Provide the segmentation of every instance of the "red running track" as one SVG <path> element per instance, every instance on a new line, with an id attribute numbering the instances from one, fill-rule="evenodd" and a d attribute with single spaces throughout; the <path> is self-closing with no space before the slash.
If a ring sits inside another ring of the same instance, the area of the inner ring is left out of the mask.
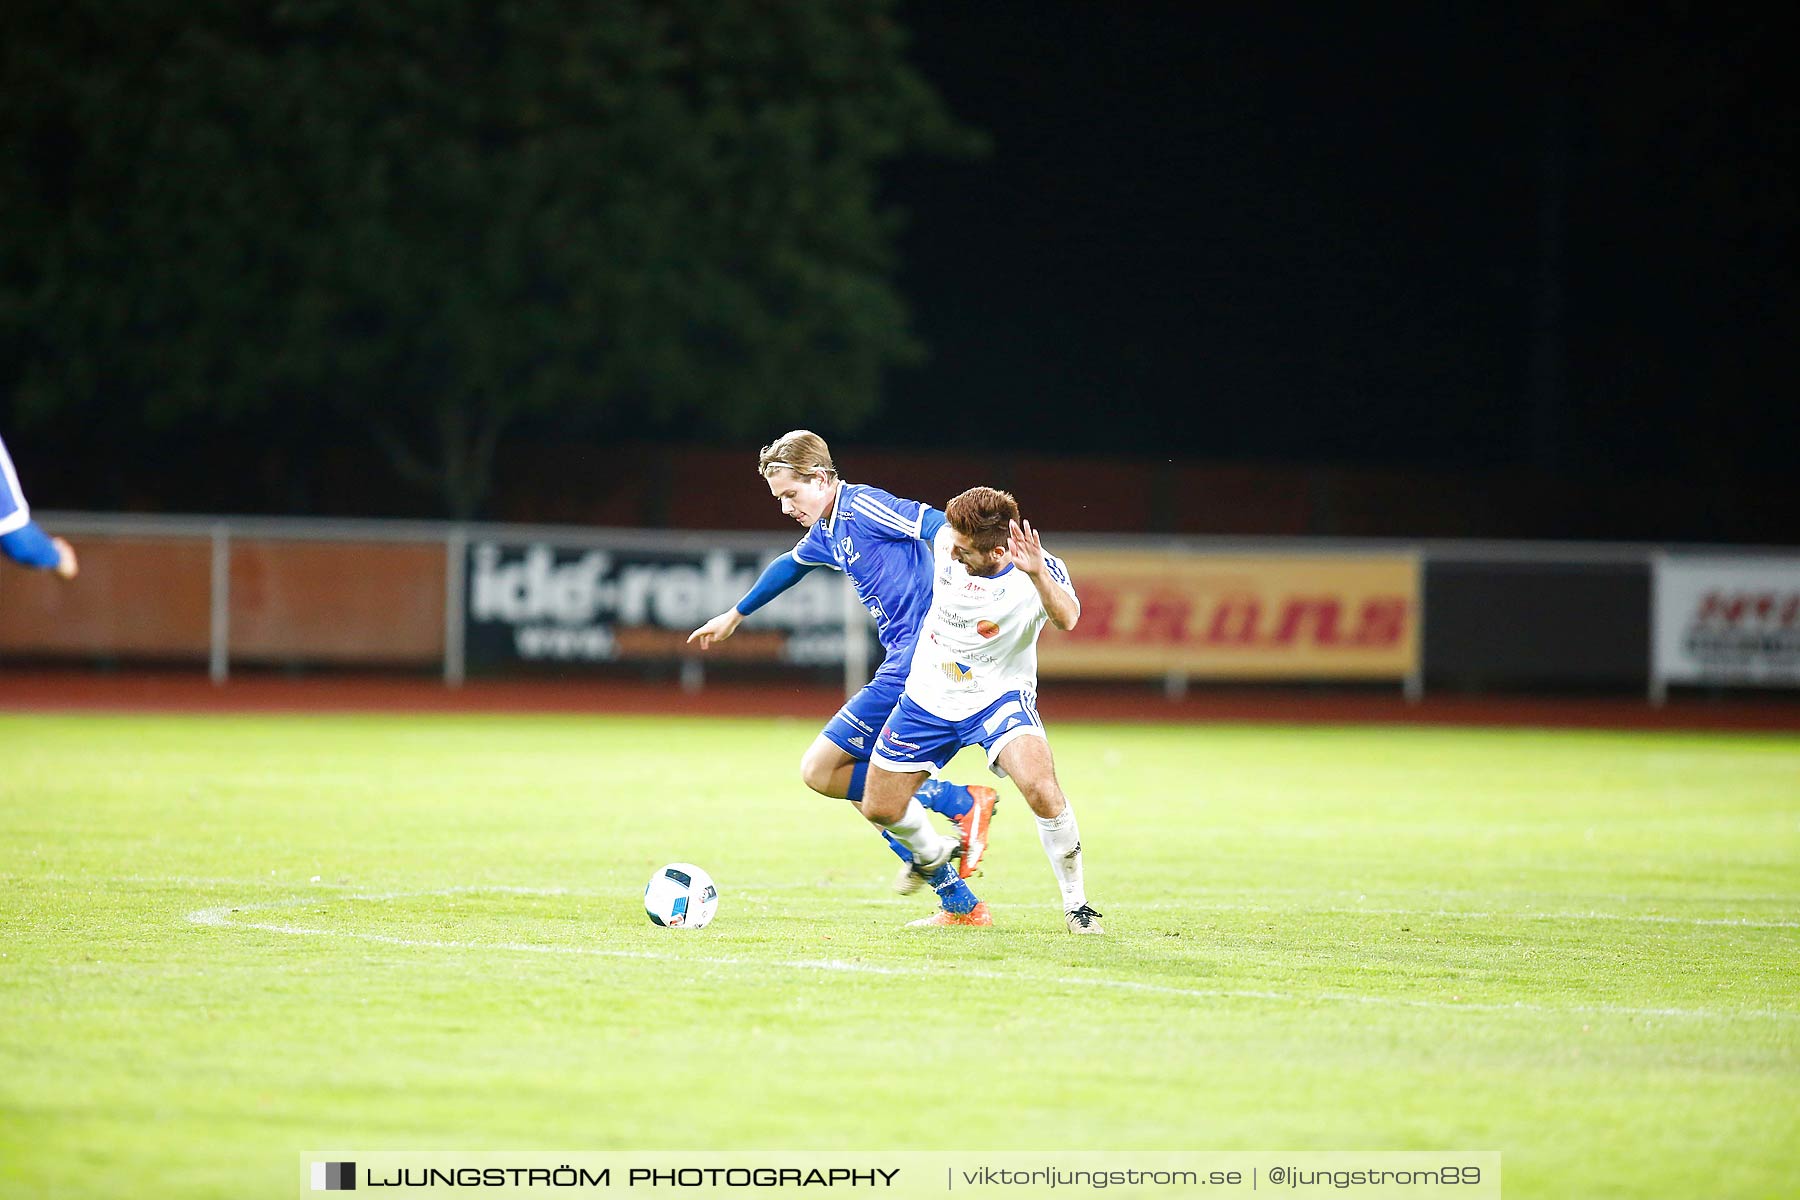
<path id="1" fill-rule="evenodd" d="M 648 714 L 804 717 L 823 723 L 841 702 L 841 691 L 828 687 L 715 682 L 692 694 L 673 684 L 609 681 L 475 681 L 454 690 L 433 679 L 386 676 L 283 676 L 240 674 L 219 687 L 197 672 L 136 672 L 4 671 L 0 673 L 0 712 L 358 712 Z M 1678 696 L 1659 709 L 1637 698 L 1431 695 L 1412 705 L 1395 692 L 1198 688 L 1176 701 L 1152 689 L 1049 683 L 1040 698 L 1040 709 L 1050 721 L 1142 721 L 1206 723 L 1361 724 L 1800 732 L 1800 696 L 1776 692 L 1765 698 Z"/>

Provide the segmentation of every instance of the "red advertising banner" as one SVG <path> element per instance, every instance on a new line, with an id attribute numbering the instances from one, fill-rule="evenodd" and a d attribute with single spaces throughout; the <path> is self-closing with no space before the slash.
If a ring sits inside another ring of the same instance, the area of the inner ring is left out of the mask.
<path id="1" fill-rule="evenodd" d="M 1225 555 L 1085 550 L 1064 554 L 1083 608 L 1076 629 L 1066 635 L 1050 629 L 1040 640 L 1040 673 L 1047 677 L 1164 677 L 1172 673 L 1222 679 L 1404 679 L 1417 665 L 1419 593 L 1417 561 L 1408 555 Z"/>

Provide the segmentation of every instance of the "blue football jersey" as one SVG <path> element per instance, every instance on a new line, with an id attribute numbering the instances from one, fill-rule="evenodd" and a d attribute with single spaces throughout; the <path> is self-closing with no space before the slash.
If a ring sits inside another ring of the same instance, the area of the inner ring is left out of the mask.
<path id="1" fill-rule="evenodd" d="M 0 439 L 0 536 L 22 528 L 30 521 L 30 511 L 3 439 Z"/>
<path id="2" fill-rule="evenodd" d="M 831 567 L 846 573 L 859 600 L 875 619 L 881 644 L 892 656 L 909 651 L 931 608 L 933 580 L 933 540 L 946 521 L 942 512 L 926 504 L 896 497 L 876 487 L 841 482 L 832 512 L 809 529 L 790 554 L 802 565 Z"/>

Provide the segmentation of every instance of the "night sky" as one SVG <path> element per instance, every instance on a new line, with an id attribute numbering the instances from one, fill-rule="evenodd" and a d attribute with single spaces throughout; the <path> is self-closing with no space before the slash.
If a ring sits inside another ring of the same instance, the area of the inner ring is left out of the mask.
<path id="1" fill-rule="evenodd" d="M 1800 121 L 1786 78 L 1789 41 L 1761 17 L 1664 5 L 1488 6 L 1225 6 L 993 1 L 903 6 L 918 63 L 960 118 L 991 136 L 992 154 L 976 162 L 911 162 L 890 172 L 890 197 L 909 212 L 901 278 L 933 360 L 892 377 L 882 439 L 927 446 L 945 429 L 997 433 L 1023 447 L 1260 460 L 1486 466 L 1713 476 L 1738 469 L 1786 470 L 1795 444 L 1784 417 L 1797 388 L 1794 133 Z"/>

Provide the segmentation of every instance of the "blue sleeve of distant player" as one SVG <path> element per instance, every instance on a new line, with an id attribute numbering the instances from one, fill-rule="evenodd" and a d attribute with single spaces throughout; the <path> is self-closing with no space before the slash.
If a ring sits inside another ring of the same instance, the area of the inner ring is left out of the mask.
<path id="1" fill-rule="evenodd" d="M 7 556 L 24 565 L 39 568 L 55 568 L 61 560 L 60 553 L 44 530 L 34 522 L 27 522 L 24 526 L 0 537 L 0 548 Z"/>
<path id="2" fill-rule="evenodd" d="M 770 563 L 756 583 L 746 595 L 736 606 L 737 611 L 744 616 L 750 615 L 790 587 L 817 565 L 798 562 L 791 554 L 784 554 Z"/>
<path id="3" fill-rule="evenodd" d="M 944 513 L 926 504 L 923 508 L 920 521 L 920 539 L 930 546 L 934 545 L 937 533 L 945 527 L 947 521 Z"/>

